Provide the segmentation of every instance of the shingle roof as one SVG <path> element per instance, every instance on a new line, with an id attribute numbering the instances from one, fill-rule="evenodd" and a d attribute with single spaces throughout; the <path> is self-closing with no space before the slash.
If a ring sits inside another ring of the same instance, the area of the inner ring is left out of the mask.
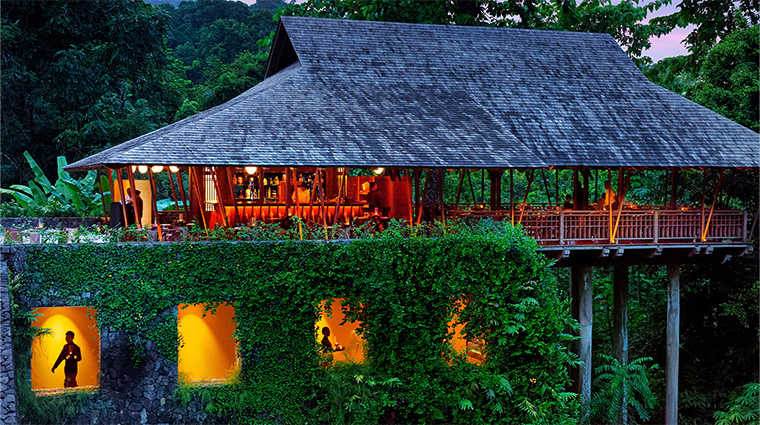
<path id="1" fill-rule="evenodd" d="M 282 17 L 267 72 L 269 78 L 231 101 L 72 164 L 69 170 L 132 164 L 451 167 L 495 168 L 560 166 L 753 167 L 760 166 L 760 135 L 647 80 L 609 35 L 480 27 L 450 26 Z"/>

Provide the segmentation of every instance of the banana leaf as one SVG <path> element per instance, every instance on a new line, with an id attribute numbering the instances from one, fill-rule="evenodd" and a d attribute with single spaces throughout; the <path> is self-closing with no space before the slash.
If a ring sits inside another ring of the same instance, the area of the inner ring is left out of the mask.
<path id="1" fill-rule="evenodd" d="M 105 201 L 106 206 L 110 206 L 110 205 L 113 201 L 113 197 L 111 192 L 110 189 L 108 178 L 105 176 L 101 176 L 100 179 L 100 187 L 103 188 L 108 188 L 108 190 L 103 190 L 103 197 Z"/>
<path id="2" fill-rule="evenodd" d="M 11 190 L 3 188 L 0 188 L 0 193 L 8 195 L 13 196 L 16 201 L 24 208 L 30 203 L 34 202 L 34 199 L 30 196 L 22 192 L 15 190 Z M 13 186 L 19 186 L 18 184 Z"/>
<path id="3" fill-rule="evenodd" d="M 34 200 L 38 205 L 42 205 L 46 203 L 48 199 L 42 189 L 31 179 L 29 182 L 29 187 L 33 196 Z"/>
<path id="4" fill-rule="evenodd" d="M 60 179 L 59 182 L 62 182 L 64 190 L 61 191 L 64 196 L 75 206 L 80 213 L 84 214 L 88 212 L 88 208 L 83 201 L 80 195 L 81 189 L 76 183 L 72 183 L 64 179 Z"/>
<path id="5" fill-rule="evenodd" d="M 46 190 L 46 194 L 50 193 L 52 186 L 49 180 L 36 162 L 29 153 L 28 151 L 25 151 L 23 155 L 25 156 L 31 168 L 35 175 L 35 181 L 41 185 L 43 190 Z"/>

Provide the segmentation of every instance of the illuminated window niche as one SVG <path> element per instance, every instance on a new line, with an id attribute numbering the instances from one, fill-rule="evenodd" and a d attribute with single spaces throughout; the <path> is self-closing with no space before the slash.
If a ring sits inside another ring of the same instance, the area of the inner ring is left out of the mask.
<path id="1" fill-rule="evenodd" d="M 452 346 L 455 353 L 459 354 L 464 353 L 466 356 L 467 361 L 478 365 L 482 364 L 485 358 L 485 354 L 483 353 L 484 341 L 476 338 L 467 339 L 463 334 L 464 323 L 457 323 L 460 318 L 456 314 L 448 324 L 449 332 L 453 334 L 452 341 Z M 461 301 L 456 304 L 456 310 L 461 312 L 462 306 Z"/>
<path id="2" fill-rule="evenodd" d="M 330 332 L 328 339 L 334 351 L 337 342 L 342 350 L 338 351 L 327 352 L 323 349 L 321 364 L 328 367 L 334 362 L 343 362 L 362 363 L 364 360 L 364 340 L 355 332 L 359 326 L 359 322 L 348 322 L 341 324 L 346 318 L 341 309 L 341 299 L 333 299 L 331 306 L 332 314 L 329 318 L 326 305 L 329 301 L 323 301 L 323 307 L 321 316 L 315 325 L 315 336 L 318 344 L 322 347 L 322 342 L 325 337 L 324 332 L 325 327 L 329 328 Z"/>
<path id="3" fill-rule="evenodd" d="M 236 342 L 233 335 L 235 330 L 234 313 L 234 307 L 228 304 L 221 304 L 216 309 L 215 314 L 208 312 L 204 313 L 204 308 L 208 304 L 180 304 L 178 310 L 178 331 L 182 341 L 178 354 L 178 370 L 180 379 L 186 382 L 205 382 L 224 381 L 234 376 L 239 370 L 240 365 Z"/>
<path id="4" fill-rule="evenodd" d="M 50 329 L 50 334 L 35 338 L 32 344 L 31 375 L 32 390 L 43 391 L 60 389 L 64 388 L 65 372 L 65 360 L 60 363 L 53 374 L 51 370 L 66 343 L 66 333 L 71 330 L 75 335 L 73 341 L 80 349 L 82 359 L 77 363 L 76 388 L 83 389 L 99 386 L 99 378 L 100 336 L 95 318 L 96 311 L 87 307 L 43 307 L 36 310 L 37 316 L 32 326 Z"/>

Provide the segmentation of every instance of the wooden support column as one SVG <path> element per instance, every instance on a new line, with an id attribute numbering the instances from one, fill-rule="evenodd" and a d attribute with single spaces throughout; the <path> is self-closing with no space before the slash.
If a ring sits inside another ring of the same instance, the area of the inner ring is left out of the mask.
<path id="1" fill-rule="evenodd" d="M 613 322 L 613 349 L 615 358 L 623 365 L 628 363 L 628 292 L 629 287 L 628 272 L 628 267 L 623 265 L 618 265 L 614 267 Z M 623 424 L 627 424 L 627 388 L 624 388 L 624 392 L 621 405 L 621 416 Z"/>
<path id="2" fill-rule="evenodd" d="M 126 228 L 128 227 L 127 220 L 126 200 L 125 199 L 123 179 L 122 173 L 122 169 L 117 169 L 117 179 L 119 188 L 120 200 L 121 205 L 123 214 L 121 222 L 122 227 Z"/>
<path id="3" fill-rule="evenodd" d="M 186 222 L 190 222 L 191 218 L 189 210 L 190 206 L 188 200 L 190 196 L 185 194 L 184 185 L 181 175 L 181 170 L 179 170 L 175 173 L 176 175 L 177 181 L 179 188 L 180 193 L 183 204 L 183 208 L 186 216 L 185 219 Z M 189 185 L 191 184 L 190 177 L 189 179 L 190 173 L 190 168 L 188 168 L 188 179 Z"/>
<path id="4" fill-rule="evenodd" d="M 438 168 L 437 172 L 438 182 L 438 193 L 440 202 L 441 216 L 441 220 L 444 227 L 446 222 L 445 217 L 445 209 L 443 189 L 443 182 L 444 176 L 443 169 Z"/>
<path id="5" fill-rule="evenodd" d="M 587 421 L 590 413 L 592 358 L 592 332 L 593 316 L 592 303 L 593 297 L 591 267 L 578 265 L 572 267 L 571 271 L 573 303 L 571 307 L 579 322 L 581 328 L 580 333 L 580 340 L 576 342 L 576 352 L 583 363 L 578 369 L 573 386 L 574 390 L 581 394 L 581 422 Z"/>
<path id="6" fill-rule="evenodd" d="M 510 187 L 510 213 L 511 225 L 514 226 L 515 222 L 515 216 L 514 218 L 515 213 L 514 192 L 514 169 L 509 169 Z"/>
<path id="7" fill-rule="evenodd" d="M 665 411 L 665 425 L 675 425 L 678 421 L 678 388 L 680 321 L 680 264 L 671 263 L 667 265 L 668 288 L 666 337 L 667 341 L 666 364 L 666 388 Z"/>
<path id="8" fill-rule="evenodd" d="M 137 201 L 136 186 L 133 172 L 131 167 L 127 167 L 128 178 L 130 183 L 130 187 L 129 189 L 133 207 L 136 225 L 138 229 L 142 229 L 141 218 L 137 205 Z"/>

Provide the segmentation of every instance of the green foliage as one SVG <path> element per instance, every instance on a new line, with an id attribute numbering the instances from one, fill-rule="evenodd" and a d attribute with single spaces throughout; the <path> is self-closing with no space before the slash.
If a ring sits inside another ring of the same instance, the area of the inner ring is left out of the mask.
<path id="1" fill-rule="evenodd" d="M 656 399 L 650 388 L 648 374 L 651 370 L 656 369 L 658 365 L 648 366 L 644 362 L 652 362 L 651 358 L 639 358 L 627 363 L 621 363 L 616 358 L 605 355 L 600 355 L 603 364 L 595 368 L 596 377 L 594 383 L 596 391 L 592 401 L 592 420 L 610 423 L 634 423 L 631 419 L 635 413 L 642 420 L 647 421 L 650 417 L 650 411 L 655 405 Z"/>
<path id="2" fill-rule="evenodd" d="M 84 178 L 77 180 L 72 178 L 70 174 L 63 169 L 67 164 L 66 157 L 58 156 L 58 178 L 54 185 L 50 182 L 36 162 L 28 152 L 23 152 L 35 176 L 34 180 L 30 181 L 28 186 L 18 185 L 12 185 L 10 189 L 0 188 L 0 193 L 12 196 L 16 202 L 23 210 L 19 211 L 15 206 L 2 210 L 4 214 L 20 212 L 22 216 L 34 217 L 57 216 L 100 216 L 102 212 L 101 193 L 97 190 L 96 171 L 89 171 Z M 104 192 L 106 203 L 110 205 L 110 192 Z M 108 188 L 107 179 L 103 184 Z"/>
<path id="3" fill-rule="evenodd" d="M 154 342 L 163 356 L 176 360 L 178 341 L 175 307 L 180 303 L 233 302 L 243 366 L 240 378 L 219 388 L 180 387 L 175 396 L 181 402 L 200 399 L 207 417 L 197 419 L 239 423 L 266 422 L 302 423 L 319 421 L 333 423 L 424 422 L 471 423 L 554 423 L 573 420 L 578 402 L 566 392 L 567 366 L 575 361 L 568 352 L 566 330 L 574 327 L 568 307 L 545 272 L 546 260 L 536 252 L 535 242 L 509 226 L 488 221 L 432 234 L 436 237 L 408 237 L 409 227 L 398 223 L 383 233 L 350 242 L 293 241 L 189 243 L 149 245 L 81 245 L 76 249 L 54 245 L 33 247 L 28 256 L 28 284 L 20 287 L 26 297 L 49 293 L 77 305 L 82 294 L 88 294 L 87 303 L 98 311 L 98 326 L 125 331 L 132 341 L 134 357 L 139 360 L 147 339 Z M 342 297 L 347 320 L 360 320 L 359 331 L 366 342 L 366 364 L 339 365 L 326 370 L 320 366 L 314 326 L 322 301 Z M 484 339 L 487 347 L 484 365 L 468 364 L 463 354 L 452 352 L 449 322 L 455 319 L 464 324 L 464 335 Z"/>
<path id="4" fill-rule="evenodd" d="M 734 395 L 726 406 L 726 411 L 716 411 L 714 417 L 716 421 L 716 425 L 727 425 L 757 423 L 760 418 L 760 383 L 754 382 L 745 385 Z"/>

